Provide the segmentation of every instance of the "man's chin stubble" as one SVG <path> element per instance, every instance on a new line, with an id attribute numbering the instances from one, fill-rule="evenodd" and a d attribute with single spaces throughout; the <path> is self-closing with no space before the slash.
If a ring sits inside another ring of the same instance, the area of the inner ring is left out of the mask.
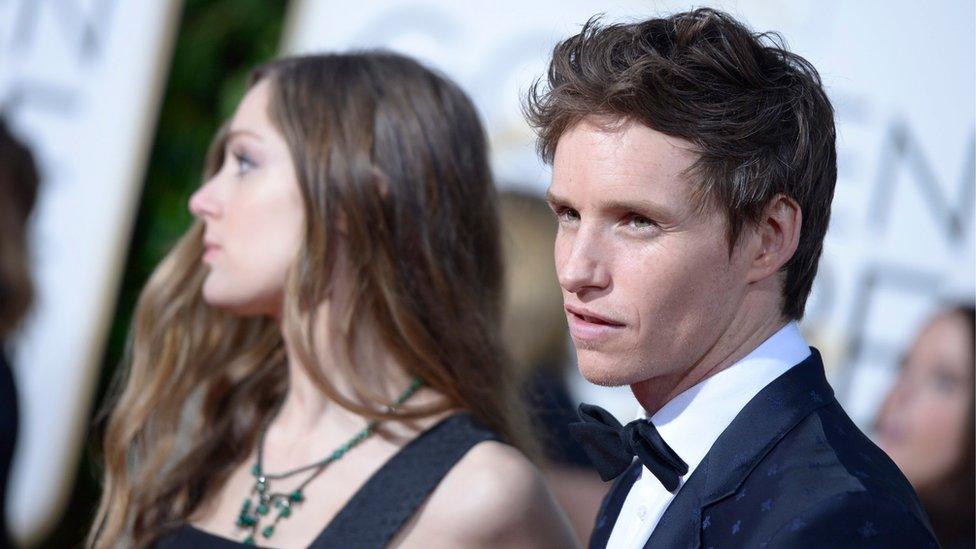
<path id="1" fill-rule="evenodd" d="M 617 387 L 628 386 L 643 380 L 635 379 L 641 376 L 631 371 L 629 375 L 620 371 L 620 368 L 614 368 L 612 364 L 605 367 L 595 367 L 591 366 L 587 367 L 585 361 L 578 362 L 578 367 L 581 374 L 587 381 L 595 385 L 606 387 Z"/>

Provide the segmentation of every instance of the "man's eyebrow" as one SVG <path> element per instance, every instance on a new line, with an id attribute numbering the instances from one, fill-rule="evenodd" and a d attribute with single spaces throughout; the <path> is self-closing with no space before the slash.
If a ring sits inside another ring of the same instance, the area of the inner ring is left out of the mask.
<path id="1" fill-rule="evenodd" d="M 611 210 L 629 210 L 652 213 L 660 212 L 664 209 L 661 205 L 649 200 L 634 199 L 632 200 L 614 200 L 601 202 L 602 207 Z"/>
<path id="2" fill-rule="evenodd" d="M 597 204 L 600 209 L 614 211 L 632 211 L 647 215 L 656 218 L 664 218 L 670 215 L 666 207 L 653 201 L 636 198 L 627 200 L 611 200 L 601 201 Z M 570 199 L 557 195 L 550 188 L 546 193 L 546 200 L 551 206 L 572 208 L 572 202 Z"/>
<path id="3" fill-rule="evenodd" d="M 552 205 L 559 206 L 568 206 L 571 202 L 567 199 L 559 196 L 553 193 L 551 189 L 547 189 L 545 198 L 548 203 Z"/>

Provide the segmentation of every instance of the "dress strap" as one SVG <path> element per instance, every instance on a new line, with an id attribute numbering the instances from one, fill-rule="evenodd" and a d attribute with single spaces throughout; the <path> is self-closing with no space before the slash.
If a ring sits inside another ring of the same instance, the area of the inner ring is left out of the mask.
<path id="1" fill-rule="evenodd" d="M 452 467 L 476 444 L 489 440 L 498 440 L 497 435 L 474 420 L 470 413 L 462 412 L 448 417 L 415 438 L 389 460 L 363 485 L 309 547 L 317 549 L 343 547 L 385 547 L 401 528 L 413 515 Z"/>

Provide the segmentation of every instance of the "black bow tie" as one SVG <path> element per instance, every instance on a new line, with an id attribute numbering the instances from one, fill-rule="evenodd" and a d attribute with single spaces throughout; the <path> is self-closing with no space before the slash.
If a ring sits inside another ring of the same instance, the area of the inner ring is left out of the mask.
<path id="1" fill-rule="evenodd" d="M 580 444 L 597 469 L 602 479 L 606 482 L 617 477 L 630 466 L 635 456 L 652 472 L 669 492 L 673 492 L 678 486 L 680 478 L 688 472 L 688 466 L 667 444 L 649 420 L 635 420 L 624 426 L 606 410 L 598 406 L 581 403 L 579 410 L 580 422 L 570 424 L 569 429 L 571 434 Z"/>

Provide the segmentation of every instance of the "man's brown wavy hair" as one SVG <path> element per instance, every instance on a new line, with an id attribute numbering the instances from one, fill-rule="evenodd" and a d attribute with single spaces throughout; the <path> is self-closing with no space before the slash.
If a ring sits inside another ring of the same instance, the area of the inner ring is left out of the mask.
<path id="1" fill-rule="evenodd" d="M 802 227 L 798 247 L 792 259 L 785 265 L 782 314 L 787 318 L 801 319 L 815 277 L 827 227 L 836 178 L 835 128 L 832 107 L 816 70 L 806 59 L 788 51 L 777 33 L 754 33 L 729 15 L 709 8 L 628 24 L 604 24 L 596 17 L 587 22 L 579 33 L 555 46 L 547 76 L 530 87 L 524 106 L 526 117 L 538 132 L 538 148 L 542 158 L 551 164 L 560 136 L 586 116 L 599 115 L 615 120 L 639 122 L 657 131 L 692 142 L 699 157 L 689 173 L 695 185 L 694 196 L 701 211 L 715 205 L 726 215 L 730 253 L 746 223 L 757 222 L 769 200 L 781 193 L 798 202 L 802 212 Z"/>

